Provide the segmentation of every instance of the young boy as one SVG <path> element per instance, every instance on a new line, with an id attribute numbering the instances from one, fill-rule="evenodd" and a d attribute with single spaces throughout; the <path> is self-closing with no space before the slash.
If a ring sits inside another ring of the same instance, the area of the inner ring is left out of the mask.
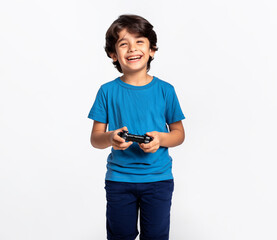
<path id="1" fill-rule="evenodd" d="M 147 74 L 150 68 L 150 63 L 153 59 L 155 53 L 158 49 L 156 46 L 157 38 L 152 25 L 145 19 L 136 15 L 121 15 L 109 28 L 106 33 L 106 43 L 105 50 L 122 76 L 102 85 L 98 91 L 95 101 L 89 113 L 88 117 L 94 120 L 91 136 L 91 143 L 93 147 L 102 149 L 112 146 L 107 162 L 107 170 L 105 180 L 106 197 L 107 201 L 106 218 L 107 236 L 108 240 L 134 240 L 139 233 L 137 229 L 138 211 L 140 211 L 140 240 L 169 240 L 170 212 L 171 202 L 174 185 L 172 171 L 172 159 L 168 153 L 168 148 L 180 145 L 184 140 L 184 131 L 181 119 L 185 119 L 173 86 L 157 77 Z M 141 135 L 146 134 L 154 139 L 148 143 L 139 143 L 125 140 L 117 134 L 125 130 L 132 134 Z M 109 125 L 109 131 L 106 130 Z"/>

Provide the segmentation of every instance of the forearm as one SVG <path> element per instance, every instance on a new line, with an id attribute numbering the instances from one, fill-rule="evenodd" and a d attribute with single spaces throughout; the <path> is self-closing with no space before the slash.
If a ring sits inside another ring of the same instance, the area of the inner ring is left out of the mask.
<path id="1" fill-rule="evenodd" d="M 111 146 L 112 145 L 111 140 L 111 135 L 112 131 L 106 132 L 99 132 L 95 131 L 91 136 L 91 145 L 96 148 L 103 149 L 104 149 Z"/>
<path id="2" fill-rule="evenodd" d="M 184 131 L 178 130 L 173 130 L 168 133 L 163 132 L 159 132 L 160 144 L 161 147 L 174 147 L 179 145 L 182 144 L 185 138 L 185 136 Z"/>

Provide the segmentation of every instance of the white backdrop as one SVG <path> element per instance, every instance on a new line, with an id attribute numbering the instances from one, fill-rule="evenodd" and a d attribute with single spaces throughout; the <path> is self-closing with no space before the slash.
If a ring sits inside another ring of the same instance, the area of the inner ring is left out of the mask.
<path id="1" fill-rule="evenodd" d="M 0 240 L 97 240 L 106 239 L 104 177 L 106 169 L 106 158 L 111 149 L 100 150 L 92 148 L 89 141 L 92 122 L 87 116 L 100 85 L 121 75 L 114 67 L 104 51 L 105 33 L 112 22 L 121 14 L 138 14 L 149 20 L 157 34 L 159 47 L 149 73 L 169 82 L 174 85 L 186 118 L 183 122 L 186 133 L 186 140 L 182 145 L 171 149 L 175 187 L 172 207 L 170 240 L 268 240 L 277 239 L 276 148 L 277 99 L 276 95 L 277 37 L 277 5 L 275 1 L 231 0 L 163 1 L 159 0 L 119 1 L 58 0 L 38 1 L 3 0 L 0 4 L 0 115 Z"/>

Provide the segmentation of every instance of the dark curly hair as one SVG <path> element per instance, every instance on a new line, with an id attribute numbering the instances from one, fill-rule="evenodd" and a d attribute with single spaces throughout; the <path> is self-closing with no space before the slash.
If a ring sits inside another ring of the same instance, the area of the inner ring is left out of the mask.
<path id="1" fill-rule="evenodd" d="M 139 36 L 148 38 L 148 39 L 150 43 L 150 49 L 154 51 L 158 51 L 158 47 L 156 45 L 157 41 L 157 37 L 152 25 L 144 18 L 140 16 L 132 14 L 127 14 L 129 15 L 124 14 L 126 15 L 121 15 L 113 22 L 109 28 L 106 33 L 106 44 L 104 48 L 106 52 L 108 57 L 111 58 L 110 53 L 116 53 L 115 45 L 119 37 L 119 32 L 124 29 L 126 29 L 129 33 L 134 34 L 139 34 Z M 114 62 L 113 63 L 118 71 L 122 73 L 122 70 L 118 60 Z M 150 55 L 148 62 L 147 63 L 147 73 L 150 69 L 150 64 L 153 59 Z"/>

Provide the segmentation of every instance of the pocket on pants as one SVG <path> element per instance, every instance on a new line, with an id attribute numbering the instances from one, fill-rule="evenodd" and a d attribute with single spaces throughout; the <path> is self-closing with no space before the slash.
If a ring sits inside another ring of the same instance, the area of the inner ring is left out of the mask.
<path id="1" fill-rule="evenodd" d="M 126 183 L 121 182 L 117 182 L 111 181 L 106 180 L 105 183 L 106 196 L 106 200 L 109 202 L 119 202 L 124 199 L 126 192 Z"/>
<path id="2" fill-rule="evenodd" d="M 166 180 L 157 182 L 156 181 L 154 185 L 155 187 L 154 197 L 157 199 L 164 200 L 169 200 L 173 197 L 172 196 L 174 189 L 174 180 L 172 179 L 168 180 Z"/>

